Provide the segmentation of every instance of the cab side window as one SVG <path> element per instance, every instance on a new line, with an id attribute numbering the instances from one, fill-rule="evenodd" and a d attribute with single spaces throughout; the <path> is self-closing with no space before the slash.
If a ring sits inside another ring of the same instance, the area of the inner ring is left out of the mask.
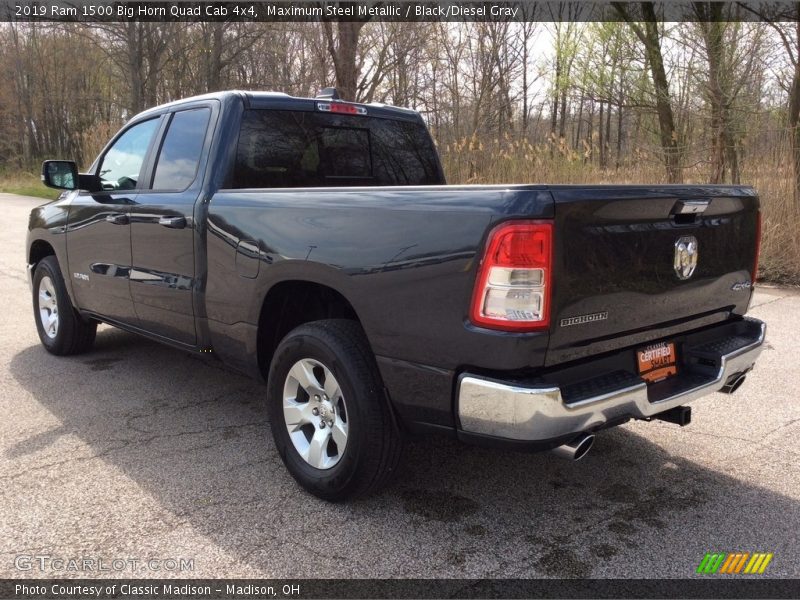
<path id="1" fill-rule="evenodd" d="M 181 191 L 187 188 L 195 179 L 203 147 L 210 115 L 210 109 L 205 108 L 176 112 L 172 118 L 159 154 L 152 186 L 153 190 L 170 190 Z"/>
<path id="2" fill-rule="evenodd" d="M 131 127 L 120 136 L 106 153 L 101 162 L 98 174 L 100 176 L 103 190 L 109 191 L 120 190 L 130 190 L 136 188 L 144 160 L 153 137 L 158 128 L 159 118 L 154 118 Z"/>

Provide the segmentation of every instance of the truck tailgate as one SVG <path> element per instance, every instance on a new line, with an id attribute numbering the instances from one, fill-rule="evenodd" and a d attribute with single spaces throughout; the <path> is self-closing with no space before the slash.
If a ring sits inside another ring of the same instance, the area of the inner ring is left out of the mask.
<path id="1" fill-rule="evenodd" d="M 751 274 L 756 256 L 759 201 L 752 188 L 733 186 L 622 186 L 551 187 L 555 203 L 554 278 L 551 317 L 551 332 L 546 365 L 568 361 L 685 330 L 745 313 L 752 293 Z M 691 268 L 693 254 L 697 265 Z"/>

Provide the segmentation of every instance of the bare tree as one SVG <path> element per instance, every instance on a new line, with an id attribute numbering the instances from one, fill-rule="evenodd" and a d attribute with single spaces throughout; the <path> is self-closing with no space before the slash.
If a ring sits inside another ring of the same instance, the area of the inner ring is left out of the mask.
<path id="1" fill-rule="evenodd" d="M 661 48 L 661 36 L 653 2 L 641 2 L 640 6 L 644 23 L 637 22 L 633 17 L 629 6 L 615 1 L 613 5 L 632 30 L 643 46 L 647 57 L 655 93 L 655 102 L 659 125 L 661 144 L 668 178 L 670 182 L 677 183 L 682 181 L 683 177 L 681 166 L 681 146 L 673 112 L 667 75 Z"/>
<path id="2" fill-rule="evenodd" d="M 333 24 L 326 20 L 323 24 L 325 30 L 329 52 L 334 65 L 337 89 L 342 99 L 356 101 L 360 72 L 357 57 L 360 32 L 365 25 L 365 21 L 340 21 Z M 344 2 L 339 4 L 354 6 L 353 3 Z"/>
<path id="3" fill-rule="evenodd" d="M 127 83 L 129 94 L 127 106 L 132 115 L 158 102 L 158 87 L 160 75 L 170 57 L 170 49 L 174 53 L 179 50 L 172 46 L 175 31 L 186 26 L 182 23 L 171 23 L 138 22 L 132 20 L 121 23 L 103 22 L 93 23 L 88 26 L 99 34 L 93 38 L 101 49 L 119 70 L 123 81 Z"/>

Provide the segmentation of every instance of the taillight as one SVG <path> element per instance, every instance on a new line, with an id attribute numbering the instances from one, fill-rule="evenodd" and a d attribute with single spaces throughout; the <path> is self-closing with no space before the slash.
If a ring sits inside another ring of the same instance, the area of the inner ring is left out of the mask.
<path id="1" fill-rule="evenodd" d="M 515 331 L 532 331 L 546 329 L 549 325 L 552 267 L 553 226 L 551 222 L 527 221 L 516 221 L 497 226 L 490 234 L 485 253 L 479 269 L 469 317 L 474 324 L 488 328 Z"/>
<path id="2" fill-rule="evenodd" d="M 751 274 L 751 280 L 752 284 L 755 284 L 758 272 L 758 267 L 760 252 L 762 229 L 762 216 L 760 211 L 758 211 L 756 221 L 756 229 L 755 252 L 754 261 Z"/>

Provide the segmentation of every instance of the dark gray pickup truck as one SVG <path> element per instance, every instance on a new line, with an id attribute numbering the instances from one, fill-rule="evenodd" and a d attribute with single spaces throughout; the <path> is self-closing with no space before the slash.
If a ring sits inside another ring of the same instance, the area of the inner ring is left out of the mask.
<path id="1" fill-rule="evenodd" d="M 757 269 L 760 222 L 758 195 L 748 186 L 604 186 L 524 185 L 446 186 L 433 143 L 419 114 L 402 108 L 341 102 L 332 94 L 308 100 L 275 93 L 224 92 L 166 104 L 137 115 L 115 136 L 85 174 L 71 161 L 46 161 L 43 166 L 44 183 L 65 190 L 59 199 L 32 211 L 26 253 L 32 283 L 34 316 L 43 346 L 55 355 L 89 351 L 100 321 L 194 352 L 206 353 L 267 382 L 266 398 L 275 444 L 291 474 L 310 492 L 333 501 L 375 490 L 395 468 L 407 433 L 440 432 L 469 442 L 555 452 L 577 460 L 589 450 L 596 432 L 635 419 L 689 423 L 689 401 L 716 391 L 735 392 L 753 366 L 764 340 L 765 324 L 746 316 Z"/>

